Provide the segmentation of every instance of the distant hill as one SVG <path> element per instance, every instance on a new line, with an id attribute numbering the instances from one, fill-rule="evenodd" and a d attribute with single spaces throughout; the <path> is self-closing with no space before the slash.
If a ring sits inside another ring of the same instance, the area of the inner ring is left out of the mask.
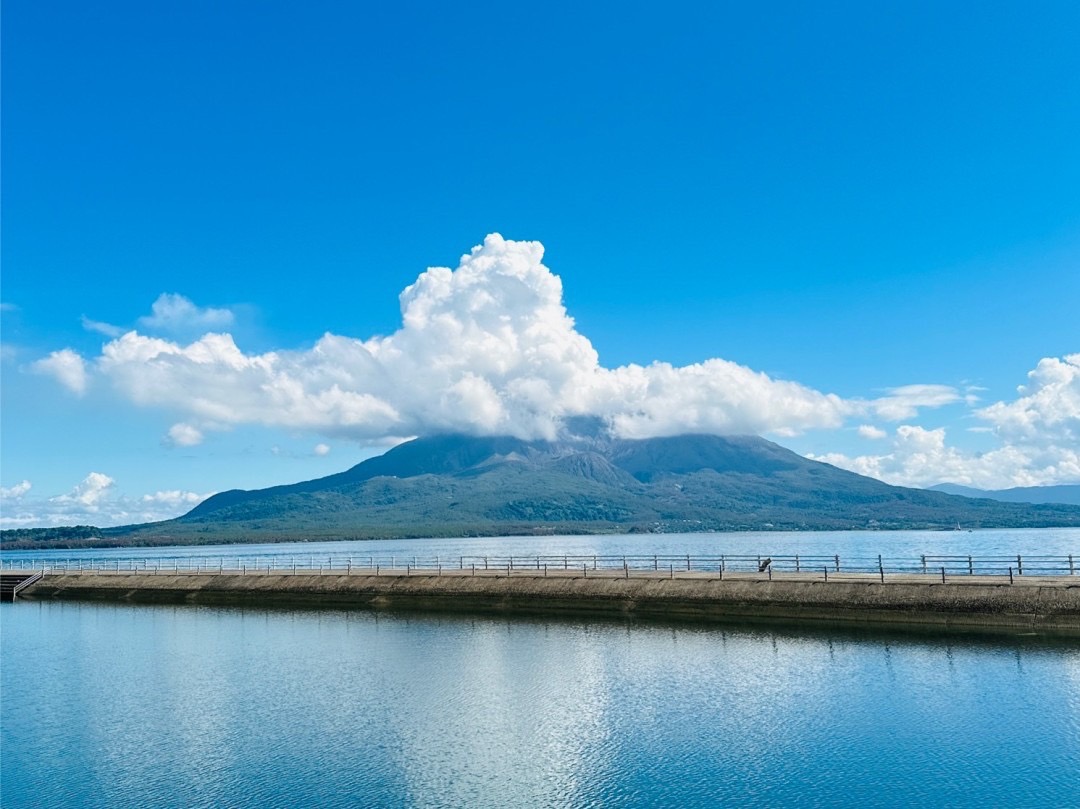
<path id="1" fill-rule="evenodd" d="M 337 474 L 314 480 L 253 491 L 233 490 L 213 496 L 178 519 L 154 524 L 95 529 L 97 536 L 65 539 L 52 528 L 49 536 L 26 530 L 2 532 L 5 548 L 49 545 L 198 543 L 349 538 L 617 532 L 866 529 L 1080 526 L 1080 506 L 1050 504 L 1036 505 L 970 499 L 941 492 L 897 487 L 808 459 L 759 437 L 693 435 L 637 440 L 616 439 L 597 434 L 553 442 L 447 435 L 413 440 Z"/>
<path id="2" fill-rule="evenodd" d="M 973 498 L 984 498 L 1005 502 L 1043 504 L 1054 503 L 1059 504 L 1080 505 L 1080 484 L 1026 487 L 1017 487 L 1000 490 L 985 490 L 948 483 L 931 486 L 929 490 Z"/>

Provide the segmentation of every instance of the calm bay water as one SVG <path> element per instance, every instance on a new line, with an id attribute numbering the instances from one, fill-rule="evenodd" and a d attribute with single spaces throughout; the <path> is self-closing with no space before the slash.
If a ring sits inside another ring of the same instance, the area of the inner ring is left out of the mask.
<path id="1" fill-rule="evenodd" d="M 156 559 L 180 557 L 243 559 L 278 557 L 354 557 L 360 560 L 369 556 L 404 559 L 409 557 L 453 559 L 461 555 L 625 555 L 701 555 L 719 554 L 816 555 L 869 558 L 881 554 L 887 557 L 917 559 L 922 555 L 1024 556 L 1073 554 L 1080 559 L 1080 528 L 1052 529 L 991 529 L 972 531 L 897 531 L 761 532 L 525 537 L 440 538 L 399 540 L 309 542 L 241 545 L 4 552 L 3 559 L 11 561 L 41 559 L 134 558 Z"/>
<path id="2" fill-rule="evenodd" d="M 3 806 L 166 807 L 416 806 L 479 807 L 827 806 L 1080 807 L 1080 643 L 1029 636 L 993 638 L 657 625 L 314 610 L 279 610 L 20 601 L 0 607 L 0 769 Z M 508 541 L 532 553 L 705 553 L 719 541 L 731 552 L 842 552 L 869 541 L 867 553 L 1016 552 L 1076 553 L 1080 531 L 1037 532 L 712 535 L 383 542 L 377 553 L 508 553 Z M 220 553 L 268 553 L 272 548 L 223 548 Z"/>
<path id="3" fill-rule="evenodd" d="M 293 611 L 26 601 L 2 606 L 2 799 L 4 807 L 68 806 L 97 807 L 453 806 L 458 807 L 717 806 L 1080 806 L 1080 646 L 1025 636 L 991 641 L 950 637 L 919 639 L 901 636 L 383 614 L 363 611 Z"/>

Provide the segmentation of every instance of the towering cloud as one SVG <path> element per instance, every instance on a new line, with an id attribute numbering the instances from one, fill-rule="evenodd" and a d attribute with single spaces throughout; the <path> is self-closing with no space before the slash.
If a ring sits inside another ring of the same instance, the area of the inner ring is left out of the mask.
<path id="1" fill-rule="evenodd" d="M 163 409 L 178 418 L 163 440 L 172 447 L 193 447 L 215 431 L 253 424 L 378 443 L 419 435 L 450 431 L 478 434 L 510 434 L 529 439 L 554 437 L 570 417 L 593 416 L 621 437 L 649 437 L 691 432 L 791 435 L 813 428 L 834 428 L 859 418 L 858 436 L 882 441 L 891 434 L 891 446 L 880 454 L 852 457 L 834 453 L 821 458 L 892 482 L 919 485 L 949 480 L 991 487 L 1080 480 L 1080 354 L 1042 360 L 1017 398 L 976 409 L 975 396 L 941 384 L 914 384 L 891 388 L 877 399 L 843 399 L 718 358 L 680 367 L 663 362 L 608 368 L 565 310 L 561 280 L 543 264 L 543 246 L 537 242 L 511 241 L 494 234 L 462 258 L 457 268 L 430 267 L 400 294 L 401 325 L 393 334 L 364 339 L 327 333 L 310 349 L 246 354 L 228 333 L 212 330 L 187 343 L 177 337 L 184 329 L 222 328 L 234 322 L 230 309 L 203 309 L 180 295 L 162 295 L 139 326 L 170 337 L 130 330 L 107 342 L 99 356 L 89 361 L 65 348 L 32 365 L 82 395 L 93 381 L 104 382 L 136 405 Z M 976 454 L 948 446 L 944 430 L 910 424 L 922 411 L 952 405 L 965 406 L 1003 446 Z M 865 421 L 907 422 L 889 433 Z"/>
<path id="2" fill-rule="evenodd" d="M 601 418 L 619 435 L 641 437 L 696 431 L 720 433 L 796 432 L 810 428 L 836 426 L 860 405 L 717 358 L 681 368 L 663 362 L 604 369 L 590 341 L 576 329 L 562 302 L 562 281 L 543 264 L 543 245 L 491 236 L 462 258 L 458 268 L 431 267 L 400 295 L 402 326 L 390 336 L 359 339 L 326 333 L 311 350 L 245 354 L 227 333 L 208 333 L 188 345 L 131 331 L 107 343 L 92 368 L 134 403 L 181 411 L 185 421 L 170 431 L 169 441 L 180 446 L 194 443 L 205 431 L 252 423 L 293 428 L 363 440 L 446 431 L 515 435 L 526 438 L 553 437 L 567 416 L 589 415 Z M 155 303 L 155 324 L 195 314 L 209 322 L 221 319 L 220 310 L 201 310 L 177 295 Z M 43 361 L 73 388 L 86 386 L 72 371 L 83 359 L 66 356 Z"/>

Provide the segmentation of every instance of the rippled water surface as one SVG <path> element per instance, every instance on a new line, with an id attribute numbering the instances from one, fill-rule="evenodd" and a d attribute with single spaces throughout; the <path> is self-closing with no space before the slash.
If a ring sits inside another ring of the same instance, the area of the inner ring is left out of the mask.
<path id="1" fill-rule="evenodd" d="M 632 806 L 1080 806 L 1080 646 L 1027 636 L 987 640 L 604 623 L 342 612 L 112 605 L 25 601 L 0 607 L 2 642 L 2 806 L 168 807 L 375 806 L 539 807 Z"/>

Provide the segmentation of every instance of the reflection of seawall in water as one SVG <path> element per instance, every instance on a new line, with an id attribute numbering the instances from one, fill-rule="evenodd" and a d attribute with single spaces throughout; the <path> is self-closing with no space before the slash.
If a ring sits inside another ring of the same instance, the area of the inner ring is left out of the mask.
<path id="1" fill-rule="evenodd" d="M 464 611 L 621 615 L 698 620 L 759 620 L 844 622 L 1049 631 L 1080 635 L 1080 589 L 1074 577 L 1018 577 L 1014 585 L 1004 577 L 969 577 L 943 584 L 932 576 L 895 575 L 883 582 L 873 577 L 853 575 L 825 581 L 791 575 L 770 580 L 757 577 L 719 579 L 703 573 L 671 578 L 656 576 L 619 577 L 572 574 L 545 576 L 452 575 L 413 571 L 412 575 L 353 575 L 275 574 L 248 575 L 224 574 L 70 573 L 48 576 L 23 592 L 25 598 L 59 598 L 219 604 L 286 604 Z"/>

